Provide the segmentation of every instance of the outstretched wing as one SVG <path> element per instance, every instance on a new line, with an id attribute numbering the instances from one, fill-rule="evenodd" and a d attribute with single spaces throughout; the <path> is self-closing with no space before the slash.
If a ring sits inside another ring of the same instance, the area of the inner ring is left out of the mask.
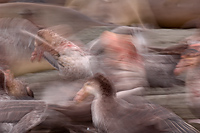
<path id="1" fill-rule="evenodd" d="M 37 34 L 38 28 L 33 24 L 29 21 L 25 19 L 17 18 L 1 18 L 0 21 L 0 31 L 1 39 L 0 41 L 1 45 L 9 45 L 10 49 L 13 49 L 11 48 L 13 45 L 13 48 L 23 47 L 26 50 L 31 49 L 29 50 L 33 50 L 34 46 L 34 38 L 31 36 L 27 35 L 20 31 L 27 31 L 32 33 L 33 34 Z"/>
<path id="2" fill-rule="evenodd" d="M 36 36 L 39 29 L 33 24 L 29 21 L 25 19 L 17 18 L 1 18 L 0 21 L 0 46 L 1 50 L 0 55 L 0 67 L 3 69 L 11 69 L 13 72 L 15 76 L 23 74 L 29 72 L 33 72 L 50 69 L 54 68 L 47 63 L 48 62 L 43 61 L 40 63 L 32 63 L 30 60 L 31 54 L 34 49 L 35 37 Z M 28 35 L 30 34 L 24 34 L 27 32 L 33 35 L 33 36 Z"/>
<path id="3" fill-rule="evenodd" d="M 0 45 L 1 49 L 0 56 L 1 54 L 0 64 L 3 69 L 8 65 L 12 64 L 12 61 L 20 60 L 24 58 L 29 58 L 30 56 L 31 51 L 33 51 L 34 47 L 34 38 L 25 34 L 24 35 L 21 31 L 23 30 L 31 32 L 32 34 L 36 34 L 38 30 L 38 28 L 30 22 L 28 20 L 17 18 L 3 18 L 1 19 L 0 20 Z"/>

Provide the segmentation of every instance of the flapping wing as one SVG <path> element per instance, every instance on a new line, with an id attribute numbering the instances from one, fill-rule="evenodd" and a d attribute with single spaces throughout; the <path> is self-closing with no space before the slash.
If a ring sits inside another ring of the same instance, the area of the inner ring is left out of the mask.
<path id="1" fill-rule="evenodd" d="M 33 50 L 34 46 L 34 38 L 25 34 L 24 34 L 20 31 L 24 30 L 33 33 L 31 34 L 36 34 L 38 30 L 38 28 L 29 21 L 25 19 L 15 18 L 1 18 L 0 21 L 0 27 L 1 33 L 0 31 L 1 38 L 0 42 L 3 43 L 7 43 L 9 45 L 13 45 L 15 47 L 24 47 L 24 49 L 28 49 L 29 48 Z"/>
<path id="2" fill-rule="evenodd" d="M 192 132 L 196 133 L 199 132 L 199 131 L 190 125 L 185 122 L 185 121 L 175 114 L 167 109 L 155 104 L 151 103 L 147 101 L 143 101 L 142 103 L 132 103 L 132 105 L 120 102 L 122 103 L 119 104 L 123 105 L 124 108 L 118 108 L 123 110 L 124 111 L 121 110 L 119 114 L 122 112 L 125 114 L 123 115 L 118 115 L 118 119 L 121 120 L 125 127 L 127 126 L 126 130 L 128 131 L 130 130 L 131 131 L 137 129 L 141 132 L 150 132 L 148 131 L 157 132 L 164 132 L 162 131 L 169 132 Z M 134 124 L 137 125 L 135 129 L 132 128 Z"/>
<path id="3" fill-rule="evenodd" d="M 100 38 L 98 38 L 94 40 L 87 44 L 89 47 L 90 52 L 97 55 L 101 53 L 104 49 L 103 45 L 102 47 L 102 42 Z M 141 31 L 145 30 L 144 29 L 137 27 L 136 27 L 120 26 L 116 28 L 110 31 L 117 34 L 119 34 L 132 35 L 134 30 Z"/>
<path id="4" fill-rule="evenodd" d="M 1 56 L 1 61 L 0 63 L 2 68 L 4 69 L 7 64 L 8 66 L 13 63 L 11 62 L 14 61 L 20 60 L 24 58 L 29 58 L 30 56 L 31 55 L 28 56 L 34 48 L 34 38 L 25 34 L 24 35 L 21 31 L 23 30 L 31 32 L 32 34 L 36 34 L 38 29 L 37 27 L 27 20 L 18 18 L 4 18 L 0 19 L 0 44 L 1 50 L 0 54 Z"/>

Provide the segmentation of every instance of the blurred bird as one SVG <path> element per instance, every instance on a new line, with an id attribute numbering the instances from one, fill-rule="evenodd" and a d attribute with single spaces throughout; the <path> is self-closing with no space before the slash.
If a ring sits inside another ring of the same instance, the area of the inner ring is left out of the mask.
<path id="1" fill-rule="evenodd" d="M 0 44 L 1 49 L 0 50 L 0 57 L 1 55 L 0 62 L 0 69 L 2 81 L 6 82 L 1 84 L 6 86 L 2 86 L 2 87 L 6 93 L 7 94 L 10 96 L 15 96 L 13 97 L 21 99 L 26 98 L 24 99 L 28 98 L 29 100 L 29 97 L 32 98 L 34 97 L 34 95 L 32 91 L 28 86 L 28 85 L 19 80 L 20 79 L 14 78 L 14 76 L 10 69 L 11 68 L 10 65 L 12 64 L 8 58 L 9 58 L 9 56 L 7 52 L 4 48 L 5 48 L 5 45 Z M 1 40 L 0 42 L 1 44 Z"/>
<path id="2" fill-rule="evenodd" d="M 1 108 L 0 119 L 0 132 L 5 133 L 10 132 L 8 131 L 14 132 L 18 131 L 18 128 L 22 125 L 18 124 L 14 125 L 11 123 L 15 123 L 17 118 L 19 120 L 23 117 L 20 115 L 24 115 L 27 113 L 31 112 L 31 111 L 34 107 L 32 108 L 30 107 L 31 103 L 30 101 L 28 105 L 29 106 L 25 106 L 25 101 L 23 101 L 29 99 L 27 100 L 33 99 L 33 92 L 25 85 L 20 81 L 16 79 L 13 79 L 13 78 L 10 72 L 6 71 L 5 73 L 3 70 L 0 70 L 0 103 Z M 20 107 L 20 104 L 18 104 L 17 100 L 22 102 L 21 103 L 22 107 Z M 22 108 L 23 108 L 21 112 L 17 109 Z M 24 130 L 25 129 L 20 129 L 19 132 Z M 39 105 L 35 107 L 39 107 L 41 105 Z M 31 116 L 35 117 L 35 115 L 33 115 Z M 25 111 L 29 110 L 28 111 L 28 112 Z M 24 126 L 26 126 L 25 123 Z M 6 115 L 9 114 L 11 115 Z M 27 123 L 28 125 L 28 120 Z M 24 107 L 23 105 L 24 103 Z"/>
<path id="3" fill-rule="evenodd" d="M 160 106 L 151 103 L 137 100 L 141 102 L 135 102 L 129 103 L 123 100 L 116 97 L 116 93 L 110 81 L 101 74 L 97 74 L 83 85 L 82 90 L 83 97 L 84 93 L 91 94 L 95 96 L 95 100 L 93 101 L 91 110 L 92 112 L 92 119 L 95 126 L 98 130 L 98 132 L 119 133 L 129 133 L 162 132 L 193 132 L 195 133 L 200 132 L 190 125 L 185 122 L 179 117 L 170 111 Z M 77 97 L 80 98 L 82 97 Z M 75 99 L 78 100 L 80 99 Z"/>
<path id="4" fill-rule="evenodd" d="M 84 130 L 84 126 L 80 127 L 75 124 L 70 123 L 69 118 L 67 117 L 71 116 L 73 118 L 74 114 L 78 114 L 75 116 L 81 115 L 81 112 L 79 106 L 70 105 L 66 106 L 59 106 L 60 111 L 61 110 L 65 110 L 65 116 L 63 115 L 59 116 L 57 111 L 52 113 L 52 109 L 56 109 L 59 108 L 55 105 L 48 105 L 43 101 L 39 100 L 35 100 L 31 98 L 29 93 L 31 92 L 31 95 L 33 95 L 32 91 L 27 89 L 19 80 L 13 79 L 12 78 L 14 77 L 11 77 L 10 72 L 4 72 L 0 70 L 0 110 L 0 132 L 2 133 L 6 133 L 10 132 L 15 133 L 24 133 L 30 130 L 30 129 L 35 130 L 37 129 L 31 129 L 36 126 L 39 128 L 43 127 L 47 128 L 51 127 L 50 129 L 54 130 L 58 128 L 63 128 L 62 131 L 64 132 L 69 129 L 70 130 L 75 130 L 75 127 L 77 128 L 76 131 L 82 132 Z M 42 122 L 43 122 L 42 125 L 37 126 Z M 77 112 L 73 112 L 77 110 L 80 110 Z M 63 123 L 63 120 L 65 124 L 61 124 Z M 90 114 L 89 112 L 88 110 L 88 114 Z M 10 78 L 12 79 L 7 79 Z"/>
<path id="5" fill-rule="evenodd" d="M 178 75 L 184 73 L 186 73 L 186 87 L 187 97 L 186 99 L 189 107 L 192 113 L 198 118 L 200 118 L 200 111 L 199 113 L 200 105 L 199 100 L 200 92 L 199 88 L 200 82 L 199 83 L 200 75 L 199 77 L 200 68 L 199 70 L 200 58 L 200 45 L 198 39 L 200 38 L 195 38 L 197 39 L 193 40 L 194 44 L 188 44 L 188 48 L 181 54 L 181 59 L 177 65 L 175 70 L 174 71 L 175 74 Z M 199 123 L 200 125 L 200 119 L 195 119 L 193 120 L 189 120 L 189 122 L 194 123 Z"/>
<path id="6" fill-rule="evenodd" d="M 144 86 L 145 87 L 149 86 L 148 85 L 146 78 L 146 74 L 144 64 L 143 58 L 142 57 L 138 52 L 132 41 L 132 36 L 128 35 L 117 34 L 110 32 L 106 31 L 101 35 L 100 40 L 101 41 L 105 51 L 104 50 L 103 62 L 106 73 L 115 83 L 115 87 L 118 91 L 122 90 L 131 89 Z"/>
<path id="7" fill-rule="evenodd" d="M 163 55 L 157 54 L 154 52 L 148 52 L 154 48 L 148 46 L 148 42 L 141 33 L 146 31 L 142 29 L 137 29 L 129 27 L 119 27 L 112 31 L 115 33 L 107 32 L 103 33 L 102 37 L 93 44 L 90 44 L 92 51 L 104 51 L 104 54 L 106 54 L 107 64 L 105 65 L 109 66 L 108 76 L 112 76 L 114 80 L 114 78 L 119 79 L 115 81 L 117 86 L 116 89 L 124 90 L 122 89 L 124 88 L 128 89 L 131 85 L 132 88 L 141 86 L 160 87 L 170 87 L 174 85 L 183 85 L 184 82 L 176 78 L 173 72 L 177 63 L 179 59 L 179 55 L 167 54 Z M 92 52 L 97 54 L 100 52 Z M 119 85 L 122 85 L 124 82 L 124 87 Z M 101 42 L 102 47 L 99 47 Z M 122 79 L 123 82 L 120 82 L 120 79 Z M 156 49 L 162 50 L 163 49 L 155 48 Z M 128 35 L 122 35 L 126 33 Z M 123 77 L 126 77 L 123 81 Z"/>
<path id="8" fill-rule="evenodd" d="M 75 116 L 81 115 L 81 107 L 72 104 L 67 106 L 59 106 L 59 108 L 55 105 L 48 105 L 43 101 L 39 100 L 35 100 L 29 96 L 30 95 L 25 93 L 30 93 L 31 90 L 25 90 L 25 87 L 20 83 L 23 83 L 18 80 L 14 79 L 6 79 L 8 78 L 12 78 L 14 77 L 10 77 L 10 72 L 4 72 L 0 70 L 0 113 L 0 132 L 3 133 L 8 133 L 9 131 L 13 133 L 24 133 L 30 130 L 36 131 L 36 129 L 41 129 L 42 127 L 50 130 L 54 130 L 63 127 L 62 131 L 66 133 L 66 130 L 75 130 L 79 132 L 85 131 L 84 130 L 85 126 L 79 126 L 70 122 L 69 118 L 73 118 Z M 59 109 L 65 112 L 65 115 L 59 115 L 58 112 L 53 111 L 53 109 Z M 90 114 L 88 110 L 88 115 Z M 8 83 L 9 81 L 9 85 L 8 87 Z"/>
<path id="9" fill-rule="evenodd" d="M 92 64 L 96 62 L 91 62 L 94 57 L 82 49 L 78 46 L 64 38 L 60 36 L 56 33 L 51 30 L 47 29 L 44 29 L 37 32 L 39 37 L 38 40 L 35 45 L 36 47 L 32 55 L 31 59 L 32 61 L 38 58 L 38 62 L 44 54 L 44 56 L 47 60 L 52 65 L 57 69 L 58 69 L 65 79 L 72 80 L 84 78 L 91 76 L 93 74 L 92 69 Z"/>
<path id="10" fill-rule="evenodd" d="M 33 97 L 29 99 L 35 98 L 34 97 L 34 94 L 30 88 L 27 86 L 29 85 L 27 85 L 21 81 L 19 79 L 15 78 L 14 77 L 10 70 L 6 70 L 5 72 L 6 84 L 7 93 L 11 96 L 15 96 L 16 98 L 25 97 L 23 98 Z"/>

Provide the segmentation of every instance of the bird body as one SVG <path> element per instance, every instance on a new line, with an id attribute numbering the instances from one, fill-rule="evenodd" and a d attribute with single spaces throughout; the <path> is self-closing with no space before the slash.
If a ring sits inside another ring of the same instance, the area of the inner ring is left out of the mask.
<path id="1" fill-rule="evenodd" d="M 43 41 L 45 42 L 36 41 L 36 46 L 35 50 L 32 55 L 32 60 L 33 60 L 39 56 L 40 59 L 43 54 L 49 62 L 51 64 L 57 69 L 58 69 L 61 75 L 65 78 L 69 80 L 84 78 L 88 77 L 92 75 L 91 66 L 91 64 L 92 56 L 88 53 L 84 51 L 79 47 L 70 41 L 60 36 L 52 31 L 48 29 L 43 29 L 38 32 L 38 36 L 45 40 Z M 38 55 L 38 50 L 40 52 Z"/>
<path id="2" fill-rule="evenodd" d="M 106 55 L 106 59 L 104 63 L 109 70 L 107 73 L 112 77 L 111 79 L 115 82 L 115 86 L 117 90 L 122 90 L 130 88 L 134 88 L 142 86 L 147 87 L 145 86 L 156 87 L 164 87 L 162 88 L 170 87 L 174 85 L 183 85 L 184 82 L 176 78 L 173 72 L 177 63 L 179 59 L 179 55 L 161 55 L 153 53 L 148 52 L 149 48 L 146 43 L 147 43 L 142 33 L 136 31 L 140 30 L 142 29 L 137 29 L 125 27 L 122 27 L 114 30 L 117 33 L 108 32 L 104 32 L 101 37 L 101 41 L 104 47 L 102 47 Z M 172 48 L 168 51 L 172 52 L 176 48 Z M 123 34 L 120 34 L 120 30 L 123 33 Z M 127 33 L 129 35 L 122 35 Z M 131 36 L 131 31 L 133 32 Z"/>
<path id="3" fill-rule="evenodd" d="M 185 122 L 179 117 L 173 113 L 166 109 L 160 106 L 143 100 L 133 101 L 130 103 L 116 97 L 116 93 L 110 81 L 100 74 L 97 74 L 87 82 L 86 82 L 82 88 L 82 91 L 86 93 L 92 94 L 95 96 L 95 100 L 93 101 L 91 110 L 92 112 L 92 119 L 95 126 L 100 133 L 122 133 L 120 132 L 127 133 L 144 133 L 151 132 L 149 133 L 162 132 L 189 132 L 193 133 L 200 132 L 190 125 Z"/>
<path id="4" fill-rule="evenodd" d="M 200 106 L 199 100 L 200 95 L 200 91 L 199 87 L 200 85 L 199 78 L 200 80 L 199 72 L 200 74 L 199 59 L 199 51 L 200 49 L 199 44 L 190 44 L 186 50 L 182 53 L 181 58 L 181 59 L 177 65 L 175 71 L 174 71 L 177 75 L 182 73 L 185 72 L 186 72 L 186 85 L 187 91 L 186 89 L 187 95 L 187 100 L 186 98 L 189 107 L 194 114 L 198 118 L 200 118 L 199 108 Z"/>
<path id="5" fill-rule="evenodd" d="M 90 58 L 91 58 L 90 56 L 82 57 L 72 57 L 64 56 L 62 57 L 58 60 L 58 63 L 63 65 L 59 65 L 59 67 L 60 72 L 63 76 L 64 78 L 71 79 L 76 79 L 89 77 L 93 74 L 90 67 Z"/>
<path id="6" fill-rule="evenodd" d="M 184 73 L 186 73 L 186 91 L 187 95 L 186 99 L 188 106 L 193 114 L 199 119 L 191 120 L 190 121 L 190 122 L 199 123 L 200 125 L 200 111 L 199 113 L 200 105 L 200 101 L 199 103 L 200 97 L 200 81 L 199 83 L 200 75 L 199 77 L 200 69 L 199 63 L 200 59 L 199 55 L 200 50 L 200 46 L 198 42 L 198 38 L 197 35 L 193 36 L 186 38 L 188 42 L 188 48 L 183 51 L 181 55 L 181 59 L 176 66 L 176 68 L 173 72 L 177 75 Z M 196 43 L 192 44 L 190 43 L 194 42 Z"/>

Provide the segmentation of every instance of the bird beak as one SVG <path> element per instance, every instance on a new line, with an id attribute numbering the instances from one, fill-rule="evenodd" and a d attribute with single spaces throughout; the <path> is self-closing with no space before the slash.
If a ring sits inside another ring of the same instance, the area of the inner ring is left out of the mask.
<path id="1" fill-rule="evenodd" d="M 89 96 L 89 94 L 86 89 L 85 87 L 84 87 L 80 89 L 77 93 L 74 99 L 74 100 L 76 103 L 80 103 Z"/>

